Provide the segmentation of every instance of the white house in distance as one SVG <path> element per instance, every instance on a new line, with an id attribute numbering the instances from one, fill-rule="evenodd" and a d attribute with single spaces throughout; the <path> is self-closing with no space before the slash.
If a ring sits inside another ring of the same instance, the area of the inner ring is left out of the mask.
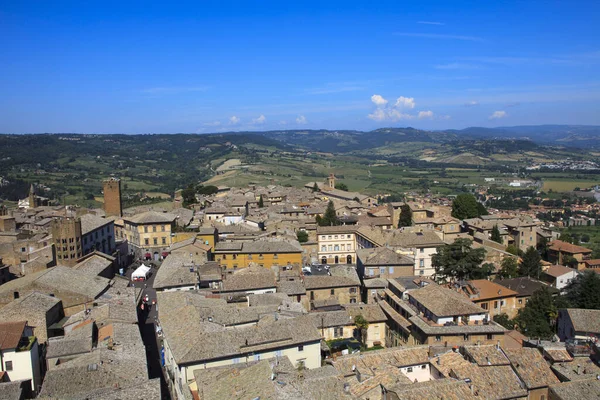
<path id="1" fill-rule="evenodd" d="M 562 291 L 579 273 L 577 270 L 567 267 L 560 265 L 553 265 L 548 268 L 544 273 L 546 280 L 551 286 Z"/>
<path id="2" fill-rule="evenodd" d="M 41 384 L 41 376 L 40 359 L 38 343 L 36 338 L 33 334 L 33 327 L 29 326 L 26 321 L 20 321 L 16 322 L 10 322 L 0 323 L 0 372 L 4 372 L 8 377 L 10 381 L 27 380 L 31 380 L 32 391 L 36 394 Z"/>

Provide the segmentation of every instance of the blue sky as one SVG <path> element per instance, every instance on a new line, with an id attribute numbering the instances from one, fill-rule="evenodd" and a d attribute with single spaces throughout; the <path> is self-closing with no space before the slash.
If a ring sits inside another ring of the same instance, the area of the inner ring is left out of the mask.
<path id="1" fill-rule="evenodd" d="M 93 2 L 4 1 L 0 6 L 0 133 L 49 132 L 128 133 L 215 132 L 235 130 L 308 129 L 373 129 L 389 125 L 434 129 L 531 124 L 600 124 L 600 2 L 523 1 L 423 2 L 410 1 L 344 2 L 275 1 L 240 2 L 199 0 L 192 2 Z"/>

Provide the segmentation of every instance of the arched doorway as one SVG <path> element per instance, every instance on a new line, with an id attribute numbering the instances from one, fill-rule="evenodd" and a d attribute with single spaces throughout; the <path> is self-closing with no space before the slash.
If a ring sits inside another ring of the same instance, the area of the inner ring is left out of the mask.
<path id="1" fill-rule="evenodd" d="M 337 264 L 339 263 L 339 257 L 336 255 L 334 259 L 334 263 Z"/>
<path id="2" fill-rule="evenodd" d="M 352 257 L 353 256 L 349 255 L 345 258 L 347 259 L 347 264 L 352 264 Z"/>
<path id="3" fill-rule="evenodd" d="M 327 259 L 326 257 L 322 257 L 321 262 L 321 264 L 327 264 Z"/>

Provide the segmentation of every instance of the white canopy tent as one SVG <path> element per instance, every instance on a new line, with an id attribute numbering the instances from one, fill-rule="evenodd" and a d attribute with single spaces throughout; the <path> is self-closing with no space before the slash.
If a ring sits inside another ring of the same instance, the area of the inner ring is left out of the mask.
<path id="1" fill-rule="evenodd" d="M 132 273 L 131 279 L 134 280 L 143 280 L 147 279 L 149 273 L 151 269 L 151 268 L 142 264 Z"/>

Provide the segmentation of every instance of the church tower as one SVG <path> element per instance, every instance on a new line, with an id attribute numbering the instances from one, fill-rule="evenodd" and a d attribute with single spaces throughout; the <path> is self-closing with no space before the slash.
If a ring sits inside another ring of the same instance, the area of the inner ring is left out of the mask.
<path id="1" fill-rule="evenodd" d="M 334 174 L 332 173 L 331 172 L 327 180 L 329 188 L 331 189 L 335 189 L 335 181 L 336 179 Z"/>

